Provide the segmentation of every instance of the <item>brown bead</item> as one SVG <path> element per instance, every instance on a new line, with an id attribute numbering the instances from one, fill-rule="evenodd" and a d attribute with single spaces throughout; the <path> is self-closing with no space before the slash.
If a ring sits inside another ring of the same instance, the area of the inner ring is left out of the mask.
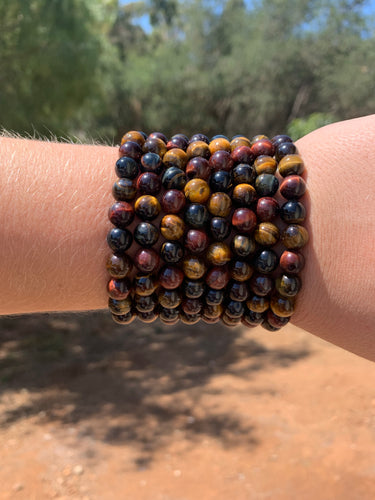
<path id="1" fill-rule="evenodd" d="M 135 295 L 134 299 L 133 299 L 135 306 L 136 310 L 140 312 L 149 312 L 153 310 L 158 303 L 157 296 L 154 294 L 151 295 L 147 296 L 141 296 Z"/>
<path id="2" fill-rule="evenodd" d="M 232 198 L 235 203 L 240 206 L 249 207 L 256 200 L 257 196 L 256 190 L 253 186 L 249 184 L 242 183 L 235 186 L 232 194 Z"/>
<path id="3" fill-rule="evenodd" d="M 184 274 L 181 269 L 174 266 L 164 266 L 159 273 L 159 284 L 166 289 L 170 290 L 178 288 L 181 285 L 184 278 Z"/>
<path id="4" fill-rule="evenodd" d="M 261 222 L 256 228 L 254 232 L 254 238 L 257 243 L 263 246 L 272 246 L 276 244 L 279 239 L 280 235 L 279 231 L 277 226 L 270 222 Z"/>
<path id="5" fill-rule="evenodd" d="M 135 142 L 139 144 L 142 147 L 145 141 L 145 137 L 138 131 L 130 131 L 123 135 L 123 136 L 121 140 L 121 145 L 129 141 Z"/>
<path id="6" fill-rule="evenodd" d="M 229 295 L 230 299 L 236 301 L 240 301 L 240 302 L 244 301 L 248 298 L 249 292 L 248 286 L 246 282 L 242 282 L 234 281 L 230 284 L 229 291 Z"/>
<path id="7" fill-rule="evenodd" d="M 231 260 L 231 252 L 228 246 L 225 243 L 217 242 L 210 245 L 207 251 L 206 255 L 207 261 L 212 265 L 219 266 L 223 266 Z"/>
<path id="8" fill-rule="evenodd" d="M 126 228 L 134 219 L 134 210 L 131 204 L 125 201 L 118 201 L 112 205 L 109 209 L 108 213 L 108 217 L 111 223 L 117 227 L 122 228 Z"/>
<path id="9" fill-rule="evenodd" d="M 279 329 L 286 325 L 289 321 L 291 317 L 281 317 L 276 315 L 273 311 L 269 309 L 267 312 L 266 317 L 268 323 L 273 327 Z"/>
<path id="10" fill-rule="evenodd" d="M 233 251 L 238 257 L 243 258 L 255 253 L 257 247 L 254 240 L 249 236 L 237 234 L 232 238 L 231 247 Z"/>
<path id="11" fill-rule="evenodd" d="M 181 238 L 184 234 L 185 226 L 184 222 L 181 218 L 176 215 L 167 215 L 162 218 L 160 225 L 160 230 L 163 237 L 169 240 L 177 240 Z"/>
<path id="12" fill-rule="evenodd" d="M 225 193 L 221 192 L 216 192 L 211 195 L 208 204 L 208 209 L 211 214 L 215 216 L 225 217 L 229 216 L 231 210 L 232 204 L 231 198 Z"/>
<path id="13" fill-rule="evenodd" d="M 170 150 L 165 153 L 163 158 L 163 162 L 167 168 L 174 166 L 179 168 L 184 171 L 186 165 L 188 161 L 188 157 L 186 153 L 182 149 L 176 148 Z"/>
<path id="14" fill-rule="evenodd" d="M 267 138 L 263 138 L 256 141 L 252 144 L 251 149 L 255 156 L 257 157 L 262 155 L 273 156 L 275 151 L 275 148 L 271 141 Z"/>
<path id="15" fill-rule="evenodd" d="M 247 234 L 247 233 L 251 233 L 254 229 L 256 225 L 256 217 L 255 213 L 251 210 L 247 208 L 239 208 L 234 211 L 232 218 L 232 224 L 239 232 Z"/>
<path id="16" fill-rule="evenodd" d="M 207 159 L 198 156 L 190 159 L 186 167 L 186 176 L 188 180 L 195 178 L 199 178 L 208 181 L 210 177 L 211 168 Z"/>
<path id="17" fill-rule="evenodd" d="M 112 298 L 117 300 L 126 299 L 129 295 L 131 291 L 131 281 L 127 278 L 120 279 L 116 278 L 112 278 L 107 284 L 107 290 L 108 296 Z"/>
<path id="18" fill-rule="evenodd" d="M 266 275 L 259 274 L 255 274 L 251 279 L 249 283 L 251 290 L 257 295 L 262 296 L 266 296 L 273 290 L 274 282 L 272 278 Z"/>
<path id="19" fill-rule="evenodd" d="M 183 192 L 175 189 L 171 189 L 166 191 L 163 196 L 161 204 L 164 211 L 168 214 L 178 214 L 182 212 L 186 204 L 186 200 L 185 196 Z"/>
<path id="20" fill-rule="evenodd" d="M 160 204 L 157 198 L 151 195 L 143 195 L 138 198 L 135 202 L 134 209 L 137 216 L 144 220 L 152 220 L 156 218 L 159 214 L 161 210 Z"/>
<path id="21" fill-rule="evenodd" d="M 120 178 L 113 184 L 112 191 L 113 197 L 118 201 L 129 201 L 134 199 L 137 193 L 136 179 Z"/>
<path id="22" fill-rule="evenodd" d="M 277 163 L 275 159 L 273 157 L 265 155 L 260 155 L 262 156 L 258 156 L 254 162 L 254 166 L 256 170 L 256 175 L 260 175 L 264 173 L 271 174 L 275 174 L 275 173 L 277 169 Z"/>
<path id="23" fill-rule="evenodd" d="M 235 260 L 237 261 L 232 262 L 231 265 L 231 275 L 234 280 L 242 282 L 247 280 L 250 279 L 253 273 L 253 269 L 247 261 Z"/>
<path id="24" fill-rule="evenodd" d="M 183 311 L 187 314 L 198 314 L 202 309 L 202 304 L 201 300 L 194 298 L 187 298 L 183 300 L 181 307 Z"/>
<path id="25" fill-rule="evenodd" d="M 132 323 L 136 317 L 136 315 L 134 311 L 133 310 L 129 310 L 129 312 L 125 314 L 116 314 L 112 313 L 112 318 L 115 323 L 122 325 L 128 325 Z"/>
<path id="26" fill-rule="evenodd" d="M 131 270 L 132 270 L 133 266 L 131 259 L 125 254 L 123 255 L 111 254 L 107 259 L 106 268 L 110 276 L 114 278 L 122 278 L 127 277 Z"/>
<path id="27" fill-rule="evenodd" d="M 275 287 L 277 291 L 281 296 L 288 297 L 292 297 L 296 296 L 299 292 L 301 288 L 301 281 L 299 277 L 295 275 L 291 275 L 283 274 L 276 279 L 275 283 Z"/>
<path id="28" fill-rule="evenodd" d="M 114 314 L 119 315 L 123 315 L 127 314 L 131 311 L 132 307 L 132 302 L 130 296 L 125 299 L 118 300 L 113 298 L 109 297 L 108 302 L 108 306 L 110 311 Z"/>
<path id="29" fill-rule="evenodd" d="M 303 196 L 306 190 L 306 184 L 302 177 L 295 175 L 288 175 L 280 185 L 280 193 L 284 198 L 289 199 L 297 199 Z"/>
<path id="30" fill-rule="evenodd" d="M 195 142 L 191 142 L 187 148 L 186 153 L 188 157 L 189 160 L 194 157 L 198 157 L 199 156 L 207 159 L 209 158 L 211 153 L 210 152 L 209 147 L 207 143 L 202 141 L 193 141 Z"/>
<path id="31" fill-rule="evenodd" d="M 169 309 L 176 308 L 180 305 L 182 301 L 182 297 L 181 292 L 177 289 L 170 290 L 168 289 L 160 288 L 157 294 L 159 302 L 160 305 L 164 307 Z"/>
<path id="32" fill-rule="evenodd" d="M 203 231 L 198 229 L 192 229 L 187 232 L 185 239 L 185 246 L 190 252 L 195 253 L 199 253 L 203 252 L 207 248 L 209 241 L 207 234 Z"/>
<path id="33" fill-rule="evenodd" d="M 204 179 L 195 178 L 187 182 L 185 186 L 184 191 L 186 197 L 190 202 L 195 203 L 205 203 L 208 199 L 210 195 L 210 189 L 208 184 Z"/>
<path id="34" fill-rule="evenodd" d="M 309 237 L 307 230 L 303 226 L 296 224 L 292 224 L 287 226 L 283 232 L 281 236 L 282 241 L 285 247 L 290 250 L 297 249 L 301 248 L 307 244 Z"/>
<path id="35" fill-rule="evenodd" d="M 207 324 L 215 324 L 219 322 L 220 321 L 220 317 L 212 318 L 210 318 L 206 316 L 203 314 L 201 317 L 202 320 Z"/>
<path id="36" fill-rule="evenodd" d="M 230 141 L 231 151 L 232 151 L 239 147 L 244 146 L 250 148 L 251 144 L 249 139 L 243 136 L 239 136 L 232 139 L 231 143 Z"/>
<path id="37" fill-rule="evenodd" d="M 184 259 L 183 264 L 183 270 L 187 278 L 192 279 L 199 279 L 203 277 L 206 271 L 206 266 L 202 260 L 193 256 Z"/>
<path id="38" fill-rule="evenodd" d="M 246 302 L 247 307 L 251 310 L 251 311 L 261 313 L 265 312 L 269 307 L 269 300 L 267 297 L 254 295 Z"/>
<path id="39" fill-rule="evenodd" d="M 226 266 L 215 266 L 208 271 L 205 279 L 207 285 L 215 290 L 221 290 L 226 287 L 230 279 L 230 275 L 228 270 Z"/>
<path id="40" fill-rule="evenodd" d="M 165 143 L 162 139 L 155 137 L 151 138 L 148 138 L 143 145 L 142 149 L 143 153 L 152 152 L 157 154 L 162 158 L 163 158 L 167 150 L 166 144 Z"/>
<path id="41" fill-rule="evenodd" d="M 151 275 L 137 275 L 134 279 L 133 287 L 135 294 L 145 296 L 150 295 L 156 290 L 158 285 L 155 277 Z"/>
<path id="42" fill-rule="evenodd" d="M 179 316 L 180 321 L 185 324 L 188 325 L 193 325 L 199 322 L 201 318 L 200 313 L 196 314 L 187 314 L 182 311 L 180 311 Z"/>
<path id="43" fill-rule="evenodd" d="M 239 317 L 232 317 L 228 316 L 226 313 L 222 315 L 221 319 L 224 324 L 229 327 L 235 327 L 241 324 L 241 318 Z"/>
<path id="44" fill-rule="evenodd" d="M 224 309 L 221 303 L 217 305 L 205 305 L 204 309 L 203 310 L 203 315 L 211 319 L 217 318 L 220 317 L 223 312 Z"/>
<path id="45" fill-rule="evenodd" d="M 232 160 L 237 164 L 243 164 L 252 165 L 253 162 L 255 158 L 255 156 L 249 147 L 245 145 L 242 145 L 232 150 L 231 155 Z"/>
<path id="46" fill-rule="evenodd" d="M 301 253 L 288 250 L 285 250 L 280 257 L 280 266 L 283 271 L 290 274 L 296 274 L 300 272 L 304 267 L 305 261 L 304 257 Z"/>
<path id="47" fill-rule="evenodd" d="M 277 216 L 279 209 L 279 204 L 274 198 L 270 197 L 260 197 L 257 202 L 256 214 L 259 220 L 263 222 L 268 222 L 273 220 Z"/>
<path id="48" fill-rule="evenodd" d="M 278 171 L 281 176 L 284 177 L 291 175 L 301 175 L 304 170 L 304 163 L 300 155 L 296 154 L 291 154 L 283 157 L 280 161 L 278 167 Z"/>
<path id="49" fill-rule="evenodd" d="M 137 316 L 139 320 L 145 323 L 151 323 L 155 321 L 158 317 L 157 312 L 155 311 L 145 312 L 141 312 L 137 311 Z"/>
<path id="50" fill-rule="evenodd" d="M 271 298 L 270 305 L 271 310 L 278 316 L 283 317 L 289 317 L 293 314 L 295 307 L 295 301 L 293 297 L 283 297 L 277 294 L 273 294 Z"/>
<path id="51" fill-rule="evenodd" d="M 209 143 L 209 147 L 211 155 L 220 150 L 224 150 L 228 152 L 231 152 L 231 145 L 229 141 L 227 139 L 223 138 L 216 138 Z"/>
<path id="52" fill-rule="evenodd" d="M 144 273 L 150 273 L 154 271 L 158 268 L 160 261 L 159 255 L 156 251 L 151 248 L 140 248 L 137 252 L 134 258 L 135 264 L 139 270 Z"/>
<path id="53" fill-rule="evenodd" d="M 251 146 L 257 142 L 258 141 L 265 139 L 269 139 L 269 137 L 263 134 L 259 134 L 252 137 L 250 142 Z"/>

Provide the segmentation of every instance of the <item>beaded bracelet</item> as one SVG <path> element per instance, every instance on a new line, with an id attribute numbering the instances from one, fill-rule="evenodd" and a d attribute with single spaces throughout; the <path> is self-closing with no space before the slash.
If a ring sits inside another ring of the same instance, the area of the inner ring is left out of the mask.
<path id="1" fill-rule="evenodd" d="M 163 133 L 155 132 L 147 136 L 144 132 L 131 131 L 122 136 L 120 155 L 115 167 L 117 178 L 112 189 L 115 202 L 109 209 L 108 217 L 113 226 L 108 232 L 107 241 L 113 253 L 108 257 L 107 268 L 110 278 L 107 287 L 109 308 L 115 323 L 129 324 L 137 317 L 148 324 L 159 317 L 163 323 L 173 325 L 180 321 L 190 325 L 202 320 L 208 323 L 222 322 L 229 327 L 241 324 L 251 328 L 260 324 L 267 330 L 275 331 L 286 325 L 295 309 L 296 296 L 301 288 L 300 272 L 304 266 L 304 256 L 298 251 L 308 242 L 308 232 L 302 225 L 306 217 L 306 210 L 301 200 L 307 187 L 303 178 L 304 164 L 290 136 L 278 135 L 270 139 L 264 135 L 257 135 L 250 140 L 242 135 L 234 136 L 231 141 L 223 135 L 218 135 L 209 140 L 204 134 L 197 134 L 190 138 L 182 134 L 176 134 L 169 141 Z"/>

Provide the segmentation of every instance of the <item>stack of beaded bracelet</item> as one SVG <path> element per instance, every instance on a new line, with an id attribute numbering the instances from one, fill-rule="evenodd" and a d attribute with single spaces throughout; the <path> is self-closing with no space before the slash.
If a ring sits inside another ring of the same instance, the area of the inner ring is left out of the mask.
<path id="1" fill-rule="evenodd" d="M 163 133 L 155 132 L 149 135 L 138 131 L 130 131 L 122 137 L 119 159 L 116 163 L 117 180 L 111 190 L 116 201 L 109 211 L 109 219 L 113 226 L 108 233 L 107 242 L 113 253 L 107 260 L 109 307 L 115 322 L 127 325 L 136 317 L 145 322 L 153 322 L 158 316 L 163 323 L 172 325 L 180 320 L 186 324 L 194 324 L 201 319 L 208 323 L 215 323 L 220 320 L 227 326 L 243 324 L 251 328 L 259 324 L 271 331 L 277 331 L 288 322 L 295 308 L 295 298 L 302 285 L 298 274 L 304 266 L 304 259 L 299 250 L 308 242 L 308 233 L 302 225 L 307 213 L 300 199 L 307 189 L 303 178 L 304 164 L 289 136 L 279 134 L 271 139 L 261 134 L 250 139 L 240 135 L 231 139 L 218 135 L 209 140 L 204 134 L 196 134 L 191 139 L 180 133 L 168 140 Z"/>

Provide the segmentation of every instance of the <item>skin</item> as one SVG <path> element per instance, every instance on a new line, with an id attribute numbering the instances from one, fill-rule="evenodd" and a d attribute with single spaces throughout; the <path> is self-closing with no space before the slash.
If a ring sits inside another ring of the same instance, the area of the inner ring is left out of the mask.
<path id="1" fill-rule="evenodd" d="M 108 207 L 113 203 L 111 187 L 116 178 L 113 165 L 118 157 L 118 148 L 98 145 L 75 145 L 2 137 L 0 141 L 1 174 L 0 217 L 1 222 L 0 258 L 0 314 L 7 315 L 47 311 L 81 311 L 107 308 L 105 260 L 109 252 L 105 237 L 110 226 L 107 216 Z M 368 359 L 375 360 L 375 258 L 373 250 L 375 239 L 375 115 L 337 123 L 319 129 L 299 140 L 297 146 L 305 162 L 308 193 L 304 198 L 309 216 L 306 225 L 311 238 L 303 251 L 306 258 L 306 266 L 302 273 L 303 286 L 292 321 L 296 325 L 322 338 Z"/>

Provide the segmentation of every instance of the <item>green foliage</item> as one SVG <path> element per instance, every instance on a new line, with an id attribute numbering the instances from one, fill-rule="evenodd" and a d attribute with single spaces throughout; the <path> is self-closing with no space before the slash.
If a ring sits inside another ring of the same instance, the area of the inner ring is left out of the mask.
<path id="1" fill-rule="evenodd" d="M 334 122 L 335 120 L 335 116 L 331 114 L 325 113 L 319 113 L 317 112 L 312 114 L 305 118 L 296 118 L 288 125 L 287 132 L 294 141 L 313 131 L 319 128 Z"/>

